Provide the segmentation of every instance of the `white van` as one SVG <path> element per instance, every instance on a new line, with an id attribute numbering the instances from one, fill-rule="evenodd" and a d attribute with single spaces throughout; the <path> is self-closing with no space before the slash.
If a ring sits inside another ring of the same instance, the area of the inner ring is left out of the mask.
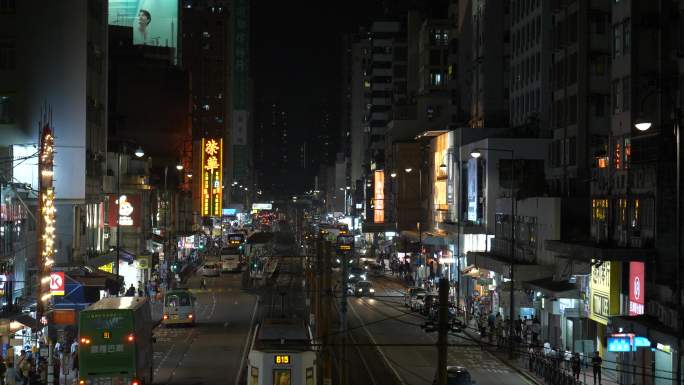
<path id="1" fill-rule="evenodd" d="M 221 255 L 221 273 L 232 272 L 236 272 L 240 270 L 240 264 L 239 255 Z"/>
<path id="2" fill-rule="evenodd" d="M 172 325 L 179 324 L 194 325 L 196 316 L 194 306 L 195 298 L 188 290 L 178 289 L 176 290 L 172 290 L 167 292 L 164 298 L 164 305 L 162 321 L 163 325 Z"/>

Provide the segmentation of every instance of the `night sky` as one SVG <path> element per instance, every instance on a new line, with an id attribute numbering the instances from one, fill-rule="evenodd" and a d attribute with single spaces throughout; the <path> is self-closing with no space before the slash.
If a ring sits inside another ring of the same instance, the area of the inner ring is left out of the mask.
<path id="1" fill-rule="evenodd" d="M 289 169 L 296 173 L 297 162 L 296 155 L 300 144 L 320 127 L 320 109 L 326 106 L 331 116 L 331 130 L 335 136 L 339 128 L 338 120 L 341 92 L 341 38 L 344 33 L 358 31 L 359 26 L 364 26 L 375 15 L 381 14 L 378 0 L 364 0 L 285 2 L 265 0 L 252 0 L 252 46 L 256 122 L 263 116 L 266 122 L 270 121 L 267 109 L 265 117 L 261 107 L 277 101 L 288 114 L 289 138 L 288 148 L 292 161 Z M 311 174 L 302 178 L 307 180 L 292 179 L 293 185 L 287 189 L 293 192 L 302 191 L 307 187 L 302 184 L 314 179 Z M 265 185 L 270 183 L 267 170 Z M 278 149 L 272 149 L 268 153 L 275 154 Z"/>

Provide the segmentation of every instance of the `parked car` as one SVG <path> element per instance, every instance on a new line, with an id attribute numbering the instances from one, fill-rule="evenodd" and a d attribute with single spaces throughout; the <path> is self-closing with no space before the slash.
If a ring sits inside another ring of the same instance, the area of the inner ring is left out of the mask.
<path id="1" fill-rule="evenodd" d="M 416 295 L 411 297 L 410 302 L 410 309 L 413 311 L 420 311 L 424 306 L 425 292 L 421 292 L 416 294 Z"/>
<path id="2" fill-rule="evenodd" d="M 404 300 L 404 306 L 409 307 L 410 307 L 411 299 L 416 295 L 419 293 L 426 293 L 425 289 L 417 287 L 408 287 L 405 293 Z"/>
<path id="3" fill-rule="evenodd" d="M 205 263 L 202 268 L 202 275 L 208 277 L 213 277 L 220 276 L 220 268 L 218 264 L 214 263 Z"/>
<path id="4" fill-rule="evenodd" d="M 432 321 L 437 321 L 439 316 L 439 301 L 437 298 L 432 304 L 428 311 L 428 316 Z M 456 317 L 456 308 L 454 304 L 450 302 L 448 306 L 448 316 L 449 322 L 453 321 Z"/>
<path id="5" fill-rule="evenodd" d="M 375 290 L 372 285 L 373 284 L 369 281 L 360 281 L 355 285 L 354 290 L 354 295 L 358 297 L 368 296 L 374 296 L 375 292 Z"/>

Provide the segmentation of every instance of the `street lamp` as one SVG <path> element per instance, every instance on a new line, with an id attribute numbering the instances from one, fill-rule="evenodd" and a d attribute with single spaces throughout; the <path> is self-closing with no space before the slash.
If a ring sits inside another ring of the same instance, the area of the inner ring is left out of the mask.
<path id="1" fill-rule="evenodd" d="M 406 169 L 405 167 L 405 172 L 408 173 L 410 173 L 412 170 L 412 168 L 408 167 Z"/>
<path id="2" fill-rule="evenodd" d="M 179 162 L 176 166 L 176 169 L 179 171 L 183 170 L 184 166 L 180 163 Z"/>
<path id="3" fill-rule="evenodd" d="M 675 213 L 676 221 L 675 231 L 676 237 L 676 288 L 675 292 L 680 294 L 675 296 L 679 321 L 677 327 L 680 333 L 683 328 L 682 321 L 681 290 L 682 292 L 681 277 L 681 228 L 681 192 L 680 188 L 681 178 L 681 143 L 680 124 L 683 114 L 682 108 L 676 106 L 675 101 L 669 93 L 662 90 L 656 90 L 665 96 L 663 99 L 668 100 L 673 109 L 673 113 L 676 151 L 676 176 L 675 180 L 676 188 L 676 209 Z M 681 338 L 677 338 L 677 358 L 676 383 L 681 385 L 681 363 L 682 349 Z M 643 132 L 648 130 L 654 125 L 652 121 L 639 117 L 636 121 L 634 125 L 636 129 Z M 641 104 L 641 110 L 643 113 L 645 100 L 654 93 L 650 93 L 645 96 Z"/>
<path id="4" fill-rule="evenodd" d="M 134 154 L 136 157 L 141 158 L 143 157 L 145 153 L 142 147 L 138 147 L 135 151 Z"/>
<path id="5" fill-rule="evenodd" d="M 514 159 L 515 161 L 514 150 L 489 148 L 481 149 L 473 149 L 470 156 L 476 159 L 481 157 L 483 151 L 493 151 L 504 152 L 510 154 L 511 166 L 511 178 L 510 183 L 511 197 L 510 232 L 510 294 L 509 317 L 509 355 L 512 359 L 514 350 L 513 349 L 514 321 L 514 275 L 515 253 L 515 214 L 514 181 Z"/>
<path id="6" fill-rule="evenodd" d="M 396 171 L 392 171 L 390 174 L 391 179 L 392 178 L 396 178 L 397 174 Z"/>

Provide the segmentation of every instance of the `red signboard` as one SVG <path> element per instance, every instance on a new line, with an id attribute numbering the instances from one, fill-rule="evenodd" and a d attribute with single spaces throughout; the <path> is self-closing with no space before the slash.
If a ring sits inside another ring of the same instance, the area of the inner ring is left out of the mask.
<path id="1" fill-rule="evenodd" d="M 53 296 L 60 295 L 64 296 L 65 292 L 65 279 L 64 272 L 50 272 L 50 292 Z"/>
<path id="2" fill-rule="evenodd" d="M 140 222 L 141 198 L 139 194 L 121 194 L 118 200 L 115 194 L 109 194 L 108 221 L 110 227 L 116 227 L 120 223 L 122 227 L 138 227 Z"/>
<path id="3" fill-rule="evenodd" d="M 629 315 L 631 316 L 644 314 L 645 296 L 645 266 L 644 262 L 630 262 L 629 301 Z"/>

